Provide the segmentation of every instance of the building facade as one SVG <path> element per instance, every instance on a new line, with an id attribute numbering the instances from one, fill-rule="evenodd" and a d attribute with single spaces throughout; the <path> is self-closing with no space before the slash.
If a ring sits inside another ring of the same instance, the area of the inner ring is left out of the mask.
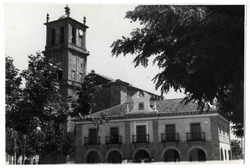
<path id="1" fill-rule="evenodd" d="M 157 162 L 186 161 L 225 160 L 231 160 L 231 155 L 228 119 L 215 111 L 197 111 L 197 104 L 193 103 L 185 105 L 181 103 L 181 99 L 163 100 L 162 97 L 142 90 L 120 80 L 114 80 L 95 73 L 95 82 L 102 87 L 95 96 L 95 101 L 96 105 L 93 109 L 92 117 L 98 118 L 100 114 L 105 113 L 109 118 L 111 122 L 98 127 L 92 122 L 87 120 L 74 120 L 74 126 L 68 128 L 73 128 L 76 136 L 75 163 L 121 163 L 124 157 L 134 162 L 149 161 L 153 160 Z M 70 9 L 66 5 L 65 10 L 66 13 L 57 20 L 53 21 L 49 21 L 49 15 L 47 15 L 45 26 L 47 30 L 46 37 L 46 44 L 44 53 L 54 64 L 58 62 L 61 69 L 57 76 L 62 96 L 66 99 L 70 96 L 75 97 L 75 86 L 81 86 L 86 75 L 87 59 L 89 53 L 86 48 L 86 31 L 88 27 L 84 17 L 82 23 L 75 20 L 70 17 Z"/>
<path id="2" fill-rule="evenodd" d="M 213 110 L 197 111 L 197 104 L 193 103 L 185 104 L 181 102 L 181 99 L 159 100 L 150 100 L 150 95 L 145 92 L 137 92 L 132 98 L 134 102 L 128 102 L 103 110 L 92 115 L 93 118 L 98 118 L 100 114 L 105 113 L 111 121 L 98 127 L 92 121 L 84 120 L 75 120 L 76 150 L 75 159 L 75 163 L 121 163 L 124 158 L 137 162 L 154 160 L 156 162 L 196 161 L 227 160 L 231 160 L 230 136 L 229 131 L 229 126 L 227 118 Z"/>
<path id="3" fill-rule="evenodd" d="M 127 103 L 131 103 L 133 102 L 132 97 L 136 92 L 141 91 L 145 91 L 141 89 L 133 86 L 129 83 L 126 82 L 119 79 L 113 79 L 102 75 L 97 73 L 93 70 L 92 69 L 91 74 L 93 77 L 95 85 L 100 86 L 94 97 L 95 97 L 94 101 L 96 105 L 96 106 L 93 107 L 92 112 L 97 112 L 101 110 L 107 109 L 121 104 Z M 159 100 L 163 99 L 163 97 L 155 94 L 154 93 L 146 92 L 152 97 L 149 99 L 154 100 Z"/>

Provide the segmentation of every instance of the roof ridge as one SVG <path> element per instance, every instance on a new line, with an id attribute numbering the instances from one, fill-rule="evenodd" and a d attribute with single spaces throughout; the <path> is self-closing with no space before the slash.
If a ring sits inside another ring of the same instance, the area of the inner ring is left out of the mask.
<path id="1" fill-rule="evenodd" d="M 90 114 L 92 115 L 93 114 L 99 114 L 103 112 L 104 111 L 108 110 L 109 108 L 109 110 L 112 109 L 116 108 L 125 104 L 128 104 L 130 102 L 124 102 L 126 103 L 119 104 L 115 106 L 110 107 L 99 111 L 95 113 Z"/>
<path id="2" fill-rule="evenodd" d="M 114 81 L 116 80 L 114 79 L 109 77 L 95 72 L 95 75 L 97 75 L 107 79 L 113 82 Z"/>

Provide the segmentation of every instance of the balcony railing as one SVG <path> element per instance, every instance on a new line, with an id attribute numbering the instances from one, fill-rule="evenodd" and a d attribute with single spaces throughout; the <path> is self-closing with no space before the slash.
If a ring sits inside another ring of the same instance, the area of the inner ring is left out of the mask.
<path id="1" fill-rule="evenodd" d="M 188 141 L 205 141 L 205 132 L 200 132 L 196 133 L 186 133 L 187 142 Z"/>
<path id="2" fill-rule="evenodd" d="M 149 143 L 149 134 L 145 134 L 147 135 L 132 135 L 132 143 Z"/>
<path id="3" fill-rule="evenodd" d="M 84 137 L 84 144 L 87 145 L 99 145 L 100 143 L 100 137 Z"/>
<path id="4" fill-rule="evenodd" d="M 179 134 L 177 133 L 174 133 L 170 134 L 161 134 L 161 142 L 179 142 Z"/>
<path id="5" fill-rule="evenodd" d="M 120 136 L 105 136 L 105 143 L 108 144 L 122 144 L 122 136 L 118 135 Z"/>

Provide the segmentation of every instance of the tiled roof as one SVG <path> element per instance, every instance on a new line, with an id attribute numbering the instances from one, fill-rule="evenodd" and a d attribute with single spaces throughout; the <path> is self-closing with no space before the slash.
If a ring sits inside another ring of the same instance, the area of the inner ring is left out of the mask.
<path id="1" fill-rule="evenodd" d="M 94 74 L 97 76 L 99 76 L 105 79 L 111 81 L 109 82 L 114 82 L 116 80 L 114 79 L 113 79 L 104 75 L 97 73 Z"/>
<path id="2" fill-rule="evenodd" d="M 158 112 L 157 114 L 159 115 L 163 114 L 181 113 L 181 114 L 188 113 L 198 112 L 198 104 L 196 103 L 190 103 L 186 104 L 183 102 L 181 101 L 184 99 L 167 99 L 163 100 L 160 100 L 150 101 L 150 103 L 153 107 L 156 102 L 156 108 Z M 132 110 L 134 103 L 125 103 L 103 110 L 102 110 L 96 113 L 91 114 L 92 118 L 93 116 L 94 118 L 99 116 L 99 114 L 104 113 L 108 116 L 111 117 L 121 117 L 125 115 L 132 115 L 132 113 L 128 113 L 129 110 L 129 112 Z M 148 112 L 144 113 L 145 115 L 150 114 L 156 114 L 156 112 L 154 111 L 152 112 Z M 140 113 L 136 113 L 137 115 Z"/>
<path id="3" fill-rule="evenodd" d="M 156 101 L 156 104 L 158 112 L 189 112 L 197 111 L 198 107 L 198 104 L 196 103 L 191 102 L 187 104 L 181 101 L 184 99 L 166 99 L 164 100 Z"/>

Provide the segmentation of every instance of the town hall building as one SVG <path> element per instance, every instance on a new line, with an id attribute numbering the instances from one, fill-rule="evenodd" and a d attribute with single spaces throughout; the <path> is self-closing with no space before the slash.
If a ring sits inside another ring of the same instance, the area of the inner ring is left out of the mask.
<path id="1" fill-rule="evenodd" d="M 124 158 L 131 160 L 136 163 L 140 163 L 142 160 L 151 162 L 152 158 L 156 162 L 200 161 L 225 160 L 231 160 L 231 154 L 229 127 L 227 118 L 215 110 L 211 110 L 197 111 L 198 107 L 196 103 L 183 104 L 182 99 L 150 100 L 150 95 L 145 92 L 138 92 L 132 96 L 133 102 L 127 102 L 92 114 L 92 118 L 98 118 L 103 113 L 109 118 L 109 122 L 99 126 L 98 131 L 96 124 L 89 120 L 75 119 L 76 148 L 75 159 L 75 163 L 121 163 Z"/>
<path id="2" fill-rule="evenodd" d="M 75 155 L 73 159 L 73 163 L 121 163 L 125 158 L 136 162 L 148 161 L 163 162 L 196 161 L 219 160 L 231 160 L 231 154 L 229 124 L 228 119 L 214 109 L 206 109 L 200 112 L 196 103 L 183 104 L 182 99 L 163 99 L 163 97 L 135 87 L 124 81 L 109 78 L 92 71 L 95 76 L 96 84 L 102 86 L 99 92 L 95 94 L 96 100 L 96 106 L 93 110 L 92 118 L 99 118 L 100 115 L 104 114 L 108 117 L 110 122 L 99 125 L 98 129 L 93 122 L 86 119 L 71 119 L 74 123 L 72 129 L 75 133 Z M 81 86 L 87 73 L 87 59 L 89 52 L 86 48 L 86 30 L 88 29 L 85 16 L 82 22 L 76 21 L 70 17 L 70 10 L 67 5 L 65 8 L 66 14 L 53 21 L 49 21 L 49 13 L 47 16 L 45 25 L 47 30 L 46 43 L 44 54 L 47 57 L 54 63 L 61 63 L 57 78 L 60 85 L 61 93 L 65 99 L 70 96 L 75 97 L 76 91 L 74 86 Z"/>

